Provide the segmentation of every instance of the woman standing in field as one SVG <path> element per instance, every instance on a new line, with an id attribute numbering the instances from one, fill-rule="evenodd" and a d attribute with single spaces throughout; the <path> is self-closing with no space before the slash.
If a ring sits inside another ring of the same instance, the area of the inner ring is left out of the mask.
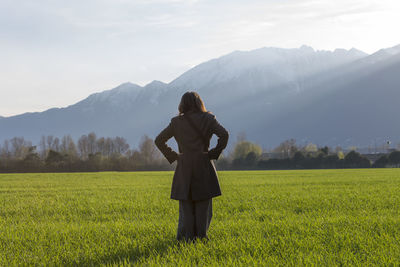
<path id="1" fill-rule="evenodd" d="M 155 138 L 155 143 L 160 150 L 170 163 L 177 160 L 177 164 L 173 179 L 171 193 L 171 198 L 179 201 L 179 221 L 177 239 L 189 241 L 198 238 L 207 238 L 207 232 L 212 216 L 212 198 L 221 195 L 220 188 L 214 164 L 212 160 L 218 158 L 222 151 L 226 147 L 228 140 L 228 132 L 219 124 L 214 115 L 207 111 L 199 95 L 195 92 L 186 92 L 182 97 L 178 108 L 179 115 L 171 119 L 169 125 Z M 173 136 L 178 144 L 179 154 L 171 149 L 166 143 Z M 209 146 L 210 140 L 213 134 L 217 134 L 218 140 L 216 147 L 209 150 Z"/>

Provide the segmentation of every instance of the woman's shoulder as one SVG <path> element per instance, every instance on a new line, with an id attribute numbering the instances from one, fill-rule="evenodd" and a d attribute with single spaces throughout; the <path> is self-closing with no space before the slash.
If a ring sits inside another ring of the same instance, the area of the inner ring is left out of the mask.
<path id="1" fill-rule="evenodd" d="M 204 118 L 208 121 L 214 121 L 216 120 L 216 116 L 212 113 L 208 111 L 209 112 L 204 112 L 203 114 Z"/>
<path id="2" fill-rule="evenodd" d="M 185 116 L 190 116 L 194 115 L 194 117 L 200 118 L 200 117 L 205 118 L 207 120 L 214 120 L 216 119 L 215 115 L 210 112 L 197 112 L 193 113 L 189 113 Z M 177 123 L 175 122 L 181 121 L 185 119 L 184 116 L 186 115 L 182 114 L 180 114 L 175 116 L 171 119 L 172 124 L 173 123 Z M 197 116 L 201 116 L 199 117 Z"/>
<path id="3" fill-rule="evenodd" d="M 183 119 L 183 115 L 179 114 L 180 115 L 177 115 L 171 118 L 171 122 L 174 123 L 175 122 Z"/>

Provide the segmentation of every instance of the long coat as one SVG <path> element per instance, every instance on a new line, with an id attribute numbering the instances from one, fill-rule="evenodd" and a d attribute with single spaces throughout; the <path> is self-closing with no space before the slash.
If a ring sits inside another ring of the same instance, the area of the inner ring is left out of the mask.
<path id="1" fill-rule="evenodd" d="M 156 137 L 155 142 L 156 145 L 167 159 L 171 163 L 177 160 L 177 164 L 173 179 L 171 193 L 171 198 L 178 200 L 200 200 L 207 199 L 221 195 L 221 192 L 215 167 L 212 160 L 217 159 L 227 144 L 229 135 L 225 128 L 220 125 L 213 114 L 206 112 L 186 112 L 185 115 L 179 115 L 171 119 L 170 124 Z M 178 144 L 179 154 L 172 149 L 165 143 L 173 136 Z M 208 151 L 210 140 L 214 133 L 218 138 L 217 146 Z M 186 116 L 190 116 L 193 122 L 201 132 L 207 141 L 205 145 L 205 141 L 189 122 Z"/>

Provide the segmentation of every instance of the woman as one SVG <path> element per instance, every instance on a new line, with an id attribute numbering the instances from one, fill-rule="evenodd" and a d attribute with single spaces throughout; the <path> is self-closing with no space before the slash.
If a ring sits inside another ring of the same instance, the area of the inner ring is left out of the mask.
<path id="1" fill-rule="evenodd" d="M 170 163 L 177 160 L 177 164 L 173 179 L 171 193 L 171 198 L 179 201 L 179 223 L 177 237 L 178 241 L 182 239 L 188 241 L 198 238 L 207 238 L 207 232 L 212 214 L 212 198 L 221 195 L 220 188 L 214 164 L 211 160 L 216 160 L 226 146 L 228 141 L 228 132 L 217 121 L 214 115 L 207 111 L 199 95 L 195 92 L 186 92 L 182 97 L 178 108 L 179 115 L 171 119 L 170 124 L 155 138 L 155 143 L 160 150 Z M 171 149 L 166 143 L 173 136 L 178 143 L 179 154 Z M 218 139 L 217 146 L 208 151 L 210 140 L 213 134 L 217 135 Z"/>

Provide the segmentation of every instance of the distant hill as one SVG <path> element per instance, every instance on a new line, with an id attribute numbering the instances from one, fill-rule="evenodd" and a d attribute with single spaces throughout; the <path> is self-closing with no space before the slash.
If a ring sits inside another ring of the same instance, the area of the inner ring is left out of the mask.
<path id="1" fill-rule="evenodd" d="M 328 51 L 316 51 L 310 47 L 303 46 L 296 49 L 265 48 L 249 51 L 237 51 L 201 64 L 184 73 L 169 84 L 155 81 L 143 87 L 130 83 L 125 83 L 113 89 L 94 94 L 76 104 L 63 108 L 52 109 L 38 113 L 29 113 L 0 119 L 0 140 L 17 136 L 22 136 L 37 143 L 41 135 L 51 135 L 59 136 L 70 134 L 75 138 L 93 131 L 100 136 L 123 136 L 133 145 L 137 145 L 141 136 L 147 134 L 153 137 L 168 124 L 170 118 L 177 114 L 177 107 L 181 96 L 185 91 L 192 90 L 198 91 L 208 107 L 231 133 L 233 143 L 238 132 L 246 132 L 249 139 L 257 142 L 265 147 L 271 147 L 288 138 L 294 138 L 303 143 L 310 141 L 323 145 L 353 145 L 366 146 L 374 142 L 389 138 L 400 141 L 400 126 L 393 119 L 400 109 L 395 103 L 399 99 L 400 71 L 400 46 L 381 50 L 374 54 L 368 55 L 357 49 Z"/>

